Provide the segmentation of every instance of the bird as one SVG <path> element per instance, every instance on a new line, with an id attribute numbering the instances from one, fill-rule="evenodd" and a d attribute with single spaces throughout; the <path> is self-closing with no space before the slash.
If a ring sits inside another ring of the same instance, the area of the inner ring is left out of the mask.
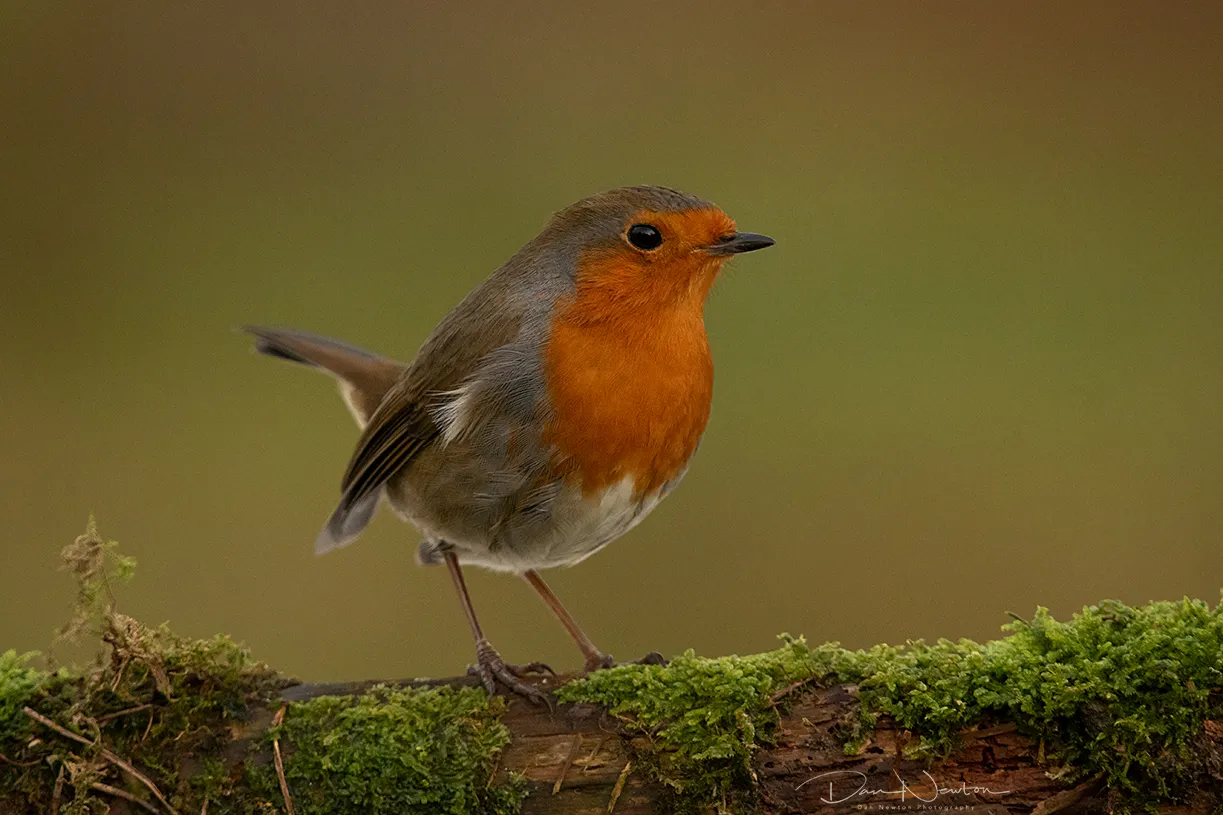
<path id="1" fill-rule="evenodd" d="M 323 336 L 282 328 L 245 326 L 261 353 L 331 373 L 362 433 L 341 480 L 341 498 L 314 542 L 319 555 L 356 541 L 382 500 L 421 533 L 417 562 L 446 565 L 477 647 L 473 672 L 492 696 L 498 684 L 537 702 L 546 695 L 524 680 L 526 674 L 550 669 L 538 662 L 523 666 L 506 663 L 484 634 L 465 584 L 463 565 L 520 575 L 540 595 L 582 652 L 586 673 L 612 666 L 615 661 L 595 646 L 538 573 L 544 569 L 577 564 L 639 524 L 682 479 L 703 435 L 711 409 L 714 371 L 703 312 L 710 288 L 729 258 L 775 245 L 766 235 L 741 231 L 722 209 L 690 194 L 662 186 L 628 186 L 593 194 L 553 214 L 542 230 L 443 318 L 408 364 Z"/>

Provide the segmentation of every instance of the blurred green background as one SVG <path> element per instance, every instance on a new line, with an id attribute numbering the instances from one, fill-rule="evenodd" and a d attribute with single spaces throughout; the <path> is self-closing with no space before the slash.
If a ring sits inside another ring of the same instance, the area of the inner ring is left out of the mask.
<path id="1" fill-rule="evenodd" d="M 859 646 L 914 637 L 993 637 L 1008 610 L 1027 614 L 1040 603 L 1062 616 L 1099 599 L 1218 598 L 1223 563 L 1223 5 L 1164 3 L 497 4 L 94 4 L 9 1 L 0 6 L 0 268 L 3 274 L 0 415 L 0 648 L 44 648 L 72 593 L 56 557 L 92 513 L 141 565 L 121 608 L 195 636 L 227 631 L 283 670 L 315 680 L 460 673 L 473 653 L 445 571 L 415 567 L 416 533 L 383 512 L 357 546 L 315 559 L 310 542 L 331 509 L 356 430 L 327 379 L 253 354 L 232 327 L 248 322 L 299 326 L 408 359 L 442 315 L 565 204 L 602 188 L 644 182 L 672 185 L 717 201 L 745 228 L 775 236 L 778 247 L 733 263 L 706 311 L 718 375 L 713 417 L 687 481 L 645 524 L 595 558 L 547 577 L 598 643 L 621 658 L 693 648 L 708 655 L 769 649 L 780 630 Z M 578 653 L 521 580 L 473 571 L 469 582 L 491 638 L 508 659 L 577 667 Z"/>

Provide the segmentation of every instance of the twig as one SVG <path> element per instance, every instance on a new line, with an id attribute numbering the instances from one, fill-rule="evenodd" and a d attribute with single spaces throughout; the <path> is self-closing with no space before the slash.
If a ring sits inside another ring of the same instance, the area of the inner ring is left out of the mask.
<path id="1" fill-rule="evenodd" d="M 146 727 L 140 739 L 140 743 L 143 744 L 151 731 L 155 716 L 155 711 L 150 710 L 149 717 Z"/>
<path id="2" fill-rule="evenodd" d="M 781 700 L 788 696 L 794 691 L 817 681 L 815 677 L 796 682 L 782 689 L 770 696 L 769 701 L 770 705 L 775 705 Z"/>
<path id="3" fill-rule="evenodd" d="M 51 815 L 58 815 L 64 783 L 65 769 L 64 765 L 61 763 L 59 771 L 53 790 Z"/>
<path id="4" fill-rule="evenodd" d="M 994 727 L 979 729 L 967 729 L 960 731 L 958 735 L 965 740 L 978 739 L 985 738 L 1012 732 L 1017 730 L 1017 725 L 1013 723 L 1006 723 Z"/>
<path id="5" fill-rule="evenodd" d="M 131 657 L 125 655 L 122 660 L 111 684 L 110 691 L 115 692 L 121 682 L 124 673 L 130 661 Z M 118 650 L 116 644 L 112 642 L 111 647 Z"/>
<path id="6" fill-rule="evenodd" d="M 76 733 L 70 731 L 43 715 L 27 706 L 22 709 L 26 715 L 52 729 L 64 736 L 86 746 L 93 747 L 94 743 Z"/>
<path id="7" fill-rule="evenodd" d="M 26 715 L 62 735 L 70 739 L 89 747 L 98 746 L 100 755 L 106 760 L 122 769 L 150 790 L 167 811 L 174 815 L 178 814 L 154 783 L 132 765 L 109 750 L 65 728 L 26 705 L 22 710 Z"/>
<path id="8" fill-rule="evenodd" d="M 503 751 L 498 751 L 496 755 L 485 784 L 486 787 L 491 787 L 495 779 L 500 768 L 503 754 Z"/>
<path id="9" fill-rule="evenodd" d="M 280 787 L 285 803 L 287 815 L 294 815 L 294 808 L 285 773 L 283 761 L 279 745 L 279 737 L 273 739 L 274 762 Z M 283 722 L 287 706 L 282 705 L 272 720 L 272 728 L 279 727 Z"/>
<path id="10" fill-rule="evenodd" d="M 581 734 L 575 734 L 573 742 L 572 741 L 568 755 L 554 784 L 552 790 L 553 795 L 557 794 L 561 789 L 566 775 L 569 768 L 573 763 L 581 744 Z"/>
<path id="11" fill-rule="evenodd" d="M 99 782 L 95 782 L 91 784 L 91 788 L 128 801 L 133 803 L 156 815 L 160 815 L 160 811 L 150 803 L 124 790 Z"/>
<path id="12" fill-rule="evenodd" d="M 11 765 L 21 767 L 30 767 L 42 763 L 38 760 L 27 762 L 21 762 L 11 759 L 2 753 L 0 753 L 0 760 Z"/>
<path id="13" fill-rule="evenodd" d="M 151 704 L 146 703 L 138 706 L 112 713 L 97 718 L 96 720 L 99 725 L 117 718 L 151 708 Z"/>
<path id="14" fill-rule="evenodd" d="M 607 736 L 601 736 L 590 753 L 583 762 L 583 767 L 582 772 L 586 773 L 590 771 L 590 766 L 594 759 L 594 758 L 607 740 Z"/>
<path id="15" fill-rule="evenodd" d="M 625 786 L 632 767 L 632 760 L 626 761 L 626 763 L 615 783 L 611 795 L 607 810 L 609 814 L 613 812 L 615 806 Z"/>

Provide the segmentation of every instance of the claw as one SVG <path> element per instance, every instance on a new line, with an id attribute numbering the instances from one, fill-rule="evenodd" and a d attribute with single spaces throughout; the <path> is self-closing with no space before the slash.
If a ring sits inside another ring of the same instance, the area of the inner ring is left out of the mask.
<path id="1" fill-rule="evenodd" d="M 484 687 L 490 696 L 495 695 L 498 681 L 511 691 L 535 703 L 545 705 L 552 709 L 553 703 L 549 694 L 520 680 L 522 675 L 532 673 L 546 673 L 555 675 L 550 667 L 540 662 L 533 662 L 524 666 L 508 665 L 486 639 L 477 644 L 477 664 L 469 667 L 468 673 L 479 677 Z"/>
<path id="2" fill-rule="evenodd" d="M 589 656 L 585 661 L 584 669 L 585 673 L 591 673 L 595 671 L 613 667 L 616 665 L 615 659 L 609 654 L 599 653 L 594 655 Z"/>
<path id="3" fill-rule="evenodd" d="M 622 665 L 634 664 L 645 665 L 667 665 L 667 660 L 657 652 L 649 652 L 643 658 L 627 663 L 618 663 L 610 654 L 599 653 L 587 658 L 584 668 L 586 673 Z"/>

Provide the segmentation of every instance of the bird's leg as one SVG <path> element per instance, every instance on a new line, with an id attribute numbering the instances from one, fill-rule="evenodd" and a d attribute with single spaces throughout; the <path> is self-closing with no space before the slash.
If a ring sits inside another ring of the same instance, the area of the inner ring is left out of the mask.
<path id="1" fill-rule="evenodd" d="M 476 646 L 477 664 L 469 669 L 469 673 L 479 676 L 490 697 L 495 694 L 497 680 L 514 692 L 531 700 L 552 707 L 547 694 L 521 680 L 520 675 L 528 673 L 554 673 L 546 664 L 535 662 L 521 667 L 506 663 L 485 637 L 474 611 L 456 555 L 451 551 L 445 551 L 443 555 L 469 623 Z"/>
<path id="2" fill-rule="evenodd" d="M 601 652 L 569 613 L 560 600 L 535 570 L 528 570 L 523 573 L 524 579 L 531 585 L 557 617 L 582 653 L 585 659 L 585 670 L 589 672 L 614 665 L 614 660 L 611 656 Z"/>
<path id="3" fill-rule="evenodd" d="M 563 625 L 585 658 L 585 671 L 589 672 L 614 666 L 616 662 L 611 656 L 600 651 L 568 612 L 560 600 L 535 570 L 528 570 L 523 573 L 523 577 L 537 592 Z M 666 661 L 659 654 L 652 652 L 638 662 L 645 664 L 662 664 Z"/>

